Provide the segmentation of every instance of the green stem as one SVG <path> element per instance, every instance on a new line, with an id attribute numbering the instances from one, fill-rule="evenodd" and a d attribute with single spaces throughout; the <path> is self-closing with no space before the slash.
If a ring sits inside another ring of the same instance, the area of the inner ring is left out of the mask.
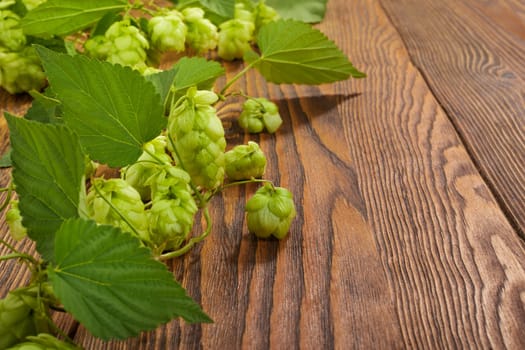
<path id="1" fill-rule="evenodd" d="M 13 187 L 11 182 L 7 188 L 2 188 L 2 191 L 0 192 L 4 192 L 7 191 L 6 199 L 5 200 L 0 207 L 0 212 L 1 212 L 8 206 L 11 201 L 12 193 L 12 191 Z"/>
<path id="2" fill-rule="evenodd" d="M 239 181 L 233 182 L 222 186 L 221 191 L 227 188 L 234 186 L 250 183 L 268 183 L 272 185 L 272 187 L 274 186 L 273 182 L 269 180 L 262 179 L 258 179 L 252 178 L 253 179 Z"/>
<path id="3" fill-rule="evenodd" d="M 179 249 L 168 253 L 162 254 L 158 257 L 158 260 L 162 261 L 170 259 L 176 257 L 180 256 L 186 253 L 197 243 L 202 241 L 210 234 L 212 226 L 212 222 L 207 205 L 203 211 L 206 222 L 206 229 L 200 236 L 192 238 L 186 245 Z"/>
<path id="4" fill-rule="evenodd" d="M 249 64 L 241 71 L 236 75 L 225 85 L 221 91 L 220 90 L 219 96 L 223 97 L 224 94 L 231 85 L 232 85 L 245 74 L 256 64 L 258 63 L 259 59 L 254 61 Z"/>
<path id="5" fill-rule="evenodd" d="M 0 256 L 0 261 L 8 260 L 13 259 L 18 259 L 16 258 L 22 259 L 36 265 L 38 262 L 30 255 L 23 253 L 15 252 L 17 253 L 13 253 L 2 256 Z"/>
<path id="6" fill-rule="evenodd" d="M 103 195 L 95 183 L 92 184 L 92 185 L 96 192 L 119 216 L 130 228 L 136 236 L 137 237 L 142 237 L 136 229 L 120 211 Z"/>
<path id="7" fill-rule="evenodd" d="M 6 241 L 2 239 L 0 239 L 0 244 L 2 244 L 12 251 L 16 253 L 22 254 L 17 250 L 17 249 Z"/>

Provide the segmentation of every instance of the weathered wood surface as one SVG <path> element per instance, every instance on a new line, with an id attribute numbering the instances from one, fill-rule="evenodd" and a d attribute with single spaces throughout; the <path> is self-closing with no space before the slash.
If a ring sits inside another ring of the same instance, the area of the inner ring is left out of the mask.
<path id="1" fill-rule="evenodd" d="M 188 325 L 177 320 L 132 340 L 106 343 L 93 339 L 84 328 L 66 317 L 59 318 L 65 329 L 86 349 L 266 349 L 341 349 L 444 348 L 525 349 L 525 246 L 518 235 L 516 224 L 525 221 L 524 211 L 511 211 L 524 187 L 518 180 L 502 186 L 488 171 L 494 168 L 523 181 L 523 165 L 502 151 L 495 135 L 523 134 L 523 99 L 523 69 L 499 57 L 513 57 L 524 50 L 523 32 L 519 29 L 523 6 L 517 1 L 484 1 L 485 9 L 494 15 L 501 11 L 515 14 L 515 25 L 508 24 L 497 33 L 514 42 L 515 47 L 464 40 L 460 36 L 492 30 L 490 16 L 470 27 L 463 16 L 448 16 L 449 11 L 432 11 L 432 18 L 421 15 L 403 19 L 400 6 L 412 9 L 432 7 L 424 1 L 330 0 L 326 20 L 318 27 L 335 41 L 369 77 L 320 87 L 278 86 L 266 84 L 254 71 L 236 86 L 249 94 L 267 96 L 277 102 L 286 121 L 276 135 L 262 135 L 257 139 L 268 156 L 268 178 L 293 190 L 299 211 L 288 238 L 282 242 L 257 240 L 248 233 L 243 222 L 243 202 L 255 189 L 254 185 L 229 190 L 213 202 L 214 229 L 212 235 L 183 258 L 169 262 L 174 274 L 216 322 L 210 325 Z M 439 73 L 445 61 L 455 56 L 453 72 L 463 72 L 477 66 L 465 52 L 485 52 L 489 72 L 497 72 L 487 77 L 463 73 L 461 83 L 446 81 L 452 74 Z M 24 281 L 29 275 L 15 264 L 3 262 L 0 277 L 1 294 Z M 222 108 L 229 142 L 238 144 L 249 139 L 233 121 L 240 106 L 234 102 Z M 452 46 L 423 27 L 437 23 L 445 15 L 444 26 L 463 26 Z M 0 94 L 1 107 L 21 112 L 27 99 L 14 100 Z M 509 136 L 505 141 L 516 157 L 523 156 L 523 139 Z M 502 89 L 503 102 L 480 91 L 479 82 L 484 79 L 487 91 Z M 455 14 L 469 9 L 469 0 L 449 2 Z M 432 55 L 420 60 L 415 37 Z M 498 160 L 489 157 L 479 148 L 492 146 Z M 6 146 L 5 122 L 1 125 L 2 149 Z M 240 65 L 230 64 L 227 72 L 232 77 Z M 463 99 L 465 105 L 452 109 L 453 102 Z M 2 172 L 2 185 L 6 184 L 8 172 Z M 517 197 L 504 197 L 514 189 Z M 511 116 L 521 116 L 508 125 Z M 19 244 L 30 251 L 29 243 Z"/>

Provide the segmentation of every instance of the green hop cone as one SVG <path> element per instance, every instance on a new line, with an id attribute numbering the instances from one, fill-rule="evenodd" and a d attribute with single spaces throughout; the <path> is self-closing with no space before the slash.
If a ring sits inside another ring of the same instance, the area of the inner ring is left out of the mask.
<path id="1" fill-rule="evenodd" d="M 147 56 L 146 50 L 149 48 L 149 43 L 144 33 L 138 28 L 130 24 L 130 20 L 124 20 L 113 23 L 108 29 L 105 34 L 106 39 L 112 44 L 108 54 L 107 60 L 112 63 L 139 69 L 146 69 L 146 64 L 145 63 Z"/>
<path id="2" fill-rule="evenodd" d="M 151 18 L 148 23 L 148 30 L 152 45 L 162 51 L 184 51 L 187 31 L 186 23 L 184 23 L 182 14 L 175 10 L 171 10 L 171 11 L 157 15 Z"/>
<path id="3" fill-rule="evenodd" d="M 18 206 L 19 200 L 12 200 L 10 204 L 10 208 L 6 214 L 6 221 L 9 227 L 10 231 L 10 235 L 16 240 L 20 240 L 27 235 L 27 229 L 23 226 L 22 221 L 22 217 Z"/>
<path id="4" fill-rule="evenodd" d="M 222 184 L 225 172 L 224 168 L 225 164 L 224 153 L 226 146 L 226 141 L 224 135 L 224 129 L 221 121 L 217 116 L 215 108 L 211 106 L 218 98 L 216 94 L 210 91 L 198 91 L 194 88 L 190 88 L 185 96 L 181 97 L 177 106 L 171 111 L 168 121 L 168 133 L 173 141 L 174 153 L 177 163 L 189 173 L 195 185 L 208 189 L 214 189 Z"/>
<path id="5" fill-rule="evenodd" d="M 250 41 L 253 36 L 254 27 L 253 23 L 238 19 L 231 19 L 221 24 L 218 40 L 218 54 L 222 59 L 229 60 L 239 59 L 243 58 L 245 52 L 251 49 Z"/>
<path id="6" fill-rule="evenodd" d="M 283 239 L 287 234 L 292 221 L 296 214 L 295 206 L 291 192 L 284 188 L 280 187 L 275 187 L 269 184 L 267 184 L 257 190 L 247 203 L 245 209 L 247 213 L 247 222 L 249 231 L 253 233 L 260 238 L 267 238 L 273 236 L 279 239 Z"/>
<path id="7" fill-rule="evenodd" d="M 87 196 L 87 205 L 88 215 L 99 224 L 106 224 L 121 228 L 125 232 L 135 235 L 144 242 L 149 242 L 149 237 L 147 217 L 144 206 L 139 192 L 123 179 L 111 178 L 113 179 L 96 178 L 93 182 Z"/>
<path id="8" fill-rule="evenodd" d="M 257 143 L 249 141 L 247 145 L 242 145 L 236 146 L 231 150 L 225 153 L 225 160 L 226 164 L 225 168 L 226 174 L 230 180 L 236 181 L 237 180 L 242 180 L 254 178 L 259 178 L 263 176 L 266 168 L 266 158 L 264 154 Z"/>
<path id="9" fill-rule="evenodd" d="M 173 160 L 166 152 L 167 141 L 165 136 L 158 136 L 158 137 L 144 145 L 144 151 L 135 163 L 122 170 L 122 173 L 125 180 L 137 190 L 144 201 L 151 199 L 151 188 L 147 183 L 148 179 L 153 176 L 166 164 L 171 164 Z"/>
<path id="10" fill-rule="evenodd" d="M 282 123 L 282 121 L 276 104 L 264 98 L 249 98 L 243 105 L 243 110 L 238 120 L 240 126 L 244 129 L 251 133 L 260 133 L 265 129 L 270 133 L 274 133 L 279 128 Z"/>
<path id="11" fill-rule="evenodd" d="M 41 65 L 40 60 L 33 47 L 25 47 L 22 51 L 16 52 L 0 52 L 0 86 L 12 94 L 27 92 L 33 90 L 40 90 L 46 85 L 46 78 Z"/>
<path id="12" fill-rule="evenodd" d="M 40 331 L 47 331 L 46 324 L 42 323 L 43 319 L 37 315 L 35 310 L 38 306 L 38 302 L 36 296 L 26 292 L 28 288 L 21 288 L 14 291 L 9 292 L 5 298 L 0 300 L 0 349 L 5 349 L 18 343 L 30 335 L 35 335 Z"/>
<path id="13" fill-rule="evenodd" d="M 35 336 L 28 336 L 24 342 L 17 344 L 8 350 L 80 350 L 80 348 L 76 346 L 69 343 L 64 342 L 49 334 L 45 333 L 41 333 Z"/>
<path id="14" fill-rule="evenodd" d="M 112 49 L 112 44 L 105 36 L 101 35 L 97 35 L 88 39 L 84 44 L 85 53 L 89 56 L 101 60 L 106 60 L 110 54 Z"/>
<path id="15" fill-rule="evenodd" d="M 253 13 L 255 27 L 255 31 L 257 34 L 262 26 L 268 23 L 278 20 L 280 17 L 276 10 L 270 6 L 266 5 L 264 0 L 261 0 L 255 7 Z"/>
<path id="16" fill-rule="evenodd" d="M 184 21 L 187 27 L 186 42 L 189 46 L 198 52 L 203 52 L 217 48 L 218 33 L 217 28 L 210 20 L 204 18 L 204 9 L 193 7 L 189 7 L 182 10 Z"/>
<path id="17" fill-rule="evenodd" d="M 26 38 L 23 32 L 19 25 L 20 17 L 12 11 L 8 10 L 0 10 L 0 51 L 9 52 L 20 51 L 26 44 Z"/>

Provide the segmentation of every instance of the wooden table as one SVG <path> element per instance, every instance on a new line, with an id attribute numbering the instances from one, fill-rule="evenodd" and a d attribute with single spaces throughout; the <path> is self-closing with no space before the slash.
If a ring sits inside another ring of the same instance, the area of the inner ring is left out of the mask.
<path id="1" fill-rule="evenodd" d="M 211 236 L 184 257 L 170 262 L 174 274 L 216 322 L 209 325 L 190 325 L 175 320 L 153 332 L 122 342 L 104 343 L 95 339 L 68 317 L 57 317 L 61 325 L 86 349 L 238 349 L 351 349 L 436 348 L 525 349 L 525 108 L 525 5 L 522 0 L 330 0 L 326 20 L 318 27 L 335 41 L 368 78 L 315 87 L 269 85 L 254 71 L 236 85 L 252 95 L 266 96 L 277 102 L 284 117 L 283 127 L 275 134 L 256 137 L 269 159 L 266 177 L 293 190 L 299 212 L 288 238 L 282 242 L 257 240 L 246 231 L 242 205 L 255 186 L 232 188 L 213 202 L 214 227 Z M 29 274 L 14 263 L 1 263 L 0 293 L 24 283 Z M 233 122 L 239 105 L 234 103 L 224 109 L 228 141 L 234 144 L 249 140 Z M 11 97 L 0 94 L 1 108 L 21 113 L 29 103 L 28 97 Z M 6 125 L 1 121 L 2 150 L 7 144 Z M 242 67 L 236 63 L 227 66 L 230 77 Z M 8 171 L 3 171 L 2 187 L 8 182 Z M 22 249 L 31 249 L 29 242 L 21 242 Z"/>

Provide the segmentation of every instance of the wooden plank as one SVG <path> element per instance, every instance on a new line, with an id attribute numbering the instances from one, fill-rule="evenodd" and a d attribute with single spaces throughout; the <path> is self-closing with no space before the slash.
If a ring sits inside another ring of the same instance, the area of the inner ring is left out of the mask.
<path id="1" fill-rule="evenodd" d="M 401 34 L 412 58 L 427 80 L 431 88 L 461 135 L 481 172 L 490 183 L 506 212 L 510 213 L 513 221 L 523 236 L 525 232 L 525 71 L 523 64 L 525 53 L 525 28 L 523 2 L 508 0 L 482 2 L 473 0 L 457 1 L 406 0 L 398 1 L 380 0 L 382 5 Z"/>

